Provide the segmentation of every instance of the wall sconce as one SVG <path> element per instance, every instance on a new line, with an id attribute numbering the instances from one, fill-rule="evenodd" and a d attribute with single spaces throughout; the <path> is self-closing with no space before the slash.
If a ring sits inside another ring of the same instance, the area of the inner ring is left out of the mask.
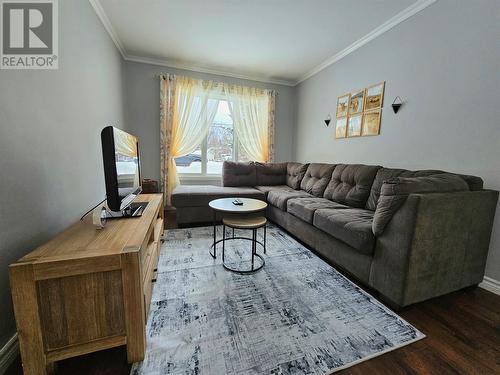
<path id="1" fill-rule="evenodd" d="M 392 106 L 393 110 L 395 114 L 398 112 L 403 103 L 402 99 L 398 96 L 397 95 L 392 104 Z"/>
<path id="2" fill-rule="evenodd" d="M 331 121 L 331 116 L 329 113 L 327 117 L 324 121 L 325 123 L 327 127 L 328 127 Z"/>

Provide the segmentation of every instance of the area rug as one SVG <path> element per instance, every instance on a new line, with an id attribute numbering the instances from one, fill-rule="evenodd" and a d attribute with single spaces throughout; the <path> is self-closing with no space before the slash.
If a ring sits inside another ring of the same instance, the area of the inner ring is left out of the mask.
<path id="1" fill-rule="evenodd" d="M 244 275 L 227 271 L 222 267 L 220 256 L 214 260 L 208 253 L 212 240 L 213 227 L 168 230 L 166 240 L 162 247 L 147 326 L 147 348 L 144 361 L 133 365 L 131 374 L 136 375 L 193 374 L 319 374 L 329 374 L 426 337 L 414 327 L 365 292 L 278 227 L 270 225 L 267 232 L 267 251 L 264 268 L 254 274 Z M 250 242 L 235 240 L 226 246 L 226 261 L 247 263 L 250 255 Z"/>

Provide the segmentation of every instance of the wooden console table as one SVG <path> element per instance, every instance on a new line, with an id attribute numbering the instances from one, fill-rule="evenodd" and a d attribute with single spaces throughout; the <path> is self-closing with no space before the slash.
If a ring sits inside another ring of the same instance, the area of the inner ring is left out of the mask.
<path id="1" fill-rule="evenodd" d="M 160 240 L 163 232 L 164 212 L 162 194 L 139 195 L 137 202 L 149 202 L 141 217 L 109 220 L 104 229 L 98 230 L 91 223 L 79 221 L 44 245 L 38 248 L 10 266 L 10 279 L 24 374 L 45 374 L 52 372 L 54 362 L 67 358 L 126 344 L 129 363 L 143 360 L 145 351 L 145 328 L 152 290 L 153 275 L 158 261 Z"/>

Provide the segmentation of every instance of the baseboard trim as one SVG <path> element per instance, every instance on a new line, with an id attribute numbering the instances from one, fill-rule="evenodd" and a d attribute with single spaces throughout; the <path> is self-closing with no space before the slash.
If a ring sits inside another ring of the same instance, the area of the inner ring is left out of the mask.
<path id="1" fill-rule="evenodd" d="M 0 374 L 4 374 L 12 363 L 19 353 L 19 345 L 18 336 L 16 332 L 0 350 Z"/>
<path id="2" fill-rule="evenodd" d="M 495 294 L 500 295 L 500 281 L 494 279 L 489 277 L 485 276 L 483 280 L 484 281 L 479 284 L 479 288 L 480 287 L 491 292 Z"/>

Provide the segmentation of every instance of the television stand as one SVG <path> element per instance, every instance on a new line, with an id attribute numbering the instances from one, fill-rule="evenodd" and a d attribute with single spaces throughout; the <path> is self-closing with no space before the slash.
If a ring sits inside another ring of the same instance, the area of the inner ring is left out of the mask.
<path id="1" fill-rule="evenodd" d="M 137 217 L 141 217 L 147 206 L 149 202 L 133 202 L 127 207 L 121 211 L 114 211 L 106 210 L 106 219 L 130 218 Z"/>
<path id="2" fill-rule="evenodd" d="M 68 358 L 114 347 L 126 345 L 128 363 L 143 361 L 146 346 L 145 329 L 150 303 L 164 225 L 163 197 L 160 193 L 137 196 L 137 203 L 148 203 L 141 217 L 131 220 L 111 220 L 102 230 L 97 230 L 88 219 L 77 222 L 48 242 L 10 266 L 10 280 L 24 375 L 47 375 L 54 368 L 53 363 Z"/>

